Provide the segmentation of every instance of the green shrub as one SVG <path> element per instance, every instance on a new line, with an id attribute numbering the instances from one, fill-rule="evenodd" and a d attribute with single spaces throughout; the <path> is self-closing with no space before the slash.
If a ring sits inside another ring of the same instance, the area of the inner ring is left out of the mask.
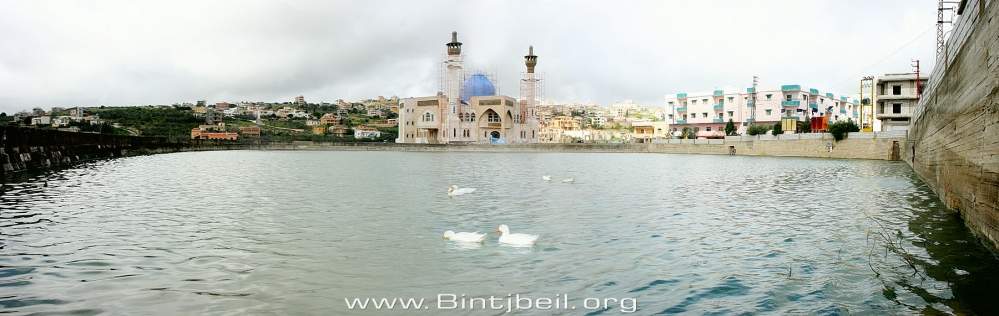
<path id="1" fill-rule="evenodd" d="M 749 135 L 754 135 L 752 136 L 764 134 L 770 130 L 770 126 L 762 125 L 753 125 L 748 128 L 747 133 Z"/>
<path id="2" fill-rule="evenodd" d="M 783 132 L 781 123 L 776 123 L 773 127 L 772 131 L 772 135 L 776 136 L 782 134 Z"/>
<path id="3" fill-rule="evenodd" d="M 833 136 L 836 141 L 839 141 L 846 138 L 848 132 L 859 132 L 859 126 L 851 120 L 841 121 L 833 123 L 828 126 L 828 130 Z"/>
<path id="4" fill-rule="evenodd" d="M 725 132 L 726 136 L 735 136 L 736 134 L 736 127 L 733 120 L 730 118 L 725 127 Z"/>

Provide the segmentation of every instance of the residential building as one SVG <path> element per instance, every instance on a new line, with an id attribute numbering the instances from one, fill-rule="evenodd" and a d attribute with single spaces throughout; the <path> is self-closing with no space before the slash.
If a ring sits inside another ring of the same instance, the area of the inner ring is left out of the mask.
<path id="1" fill-rule="evenodd" d="M 860 108 L 857 101 L 844 96 L 837 96 L 832 93 L 822 93 L 817 89 L 804 89 L 799 85 L 783 85 L 778 89 L 763 90 L 757 91 L 753 88 L 735 91 L 715 90 L 710 93 L 687 94 L 681 93 L 666 96 L 665 116 L 671 132 L 674 136 L 678 136 L 686 128 L 695 134 L 697 138 L 721 138 L 725 136 L 724 127 L 730 119 L 737 126 L 737 133 L 744 134 L 750 125 L 773 125 L 782 122 L 792 127 L 796 126 L 796 122 L 809 122 L 812 117 L 822 117 L 831 122 L 850 120 L 858 121 Z M 785 128 L 785 134 L 795 132 Z"/>
<path id="2" fill-rule="evenodd" d="M 48 126 L 52 124 L 52 121 L 50 116 L 38 116 L 36 117 L 32 117 L 31 120 L 31 125 L 38 126 Z"/>
<path id="3" fill-rule="evenodd" d="M 640 121 L 631 122 L 632 126 L 632 133 L 631 138 L 634 143 L 651 143 L 656 140 L 666 139 L 670 138 L 670 133 L 666 122 Z"/>
<path id="4" fill-rule="evenodd" d="M 261 135 L 261 128 L 257 126 L 246 126 L 244 127 L 240 127 L 239 130 L 239 134 L 243 135 L 244 137 L 248 137 L 259 138 Z"/>
<path id="5" fill-rule="evenodd" d="M 886 74 L 877 78 L 876 89 L 875 118 L 880 121 L 880 127 L 881 131 L 908 130 L 909 123 L 914 109 L 918 105 L 920 91 L 921 87 L 925 85 L 928 78 L 921 75 L 917 82 L 916 73 L 902 73 L 900 74 Z"/>
<path id="6" fill-rule="evenodd" d="M 359 139 L 373 138 L 377 138 L 381 136 L 381 132 L 379 130 L 372 127 L 362 125 L 354 127 L 354 138 Z"/>

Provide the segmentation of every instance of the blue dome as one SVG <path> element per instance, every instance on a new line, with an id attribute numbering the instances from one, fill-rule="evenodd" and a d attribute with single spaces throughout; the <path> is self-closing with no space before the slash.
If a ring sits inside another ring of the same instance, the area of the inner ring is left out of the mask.
<path id="1" fill-rule="evenodd" d="M 461 92 L 461 100 L 466 103 L 468 103 L 470 98 L 474 96 L 492 96 L 497 94 L 494 86 L 487 76 L 481 73 L 477 73 L 470 76 L 464 81 Z"/>

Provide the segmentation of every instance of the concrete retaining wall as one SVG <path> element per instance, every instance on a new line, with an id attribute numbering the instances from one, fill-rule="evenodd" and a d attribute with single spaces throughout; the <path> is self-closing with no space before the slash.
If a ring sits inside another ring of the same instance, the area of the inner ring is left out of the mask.
<path id="1" fill-rule="evenodd" d="M 932 188 L 947 206 L 959 211 L 966 224 L 995 250 L 999 248 L 999 149 L 999 0 L 969 0 L 962 3 L 962 13 L 954 25 L 954 30 L 947 44 L 946 54 L 933 71 L 910 126 L 908 140 L 903 152 L 903 159 L 911 164 L 916 173 Z"/>
<path id="2" fill-rule="evenodd" d="M 865 137 L 850 138 L 837 142 L 830 136 L 816 136 L 805 139 L 780 140 L 771 135 L 749 136 L 707 140 L 670 140 L 666 143 L 656 144 L 523 144 L 489 145 L 478 144 L 458 145 L 405 144 L 385 143 L 322 143 L 300 142 L 284 144 L 271 144 L 245 148 L 250 149 L 279 150 L 334 150 L 357 151 L 420 151 L 443 152 L 596 152 L 619 153 L 664 153 L 738 155 L 831 158 L 860 159 L 891 160 L 893 148 L 897 152 L 898 148 L 905 142 L 904 138 L 884 137 L 871 133 Z"/>

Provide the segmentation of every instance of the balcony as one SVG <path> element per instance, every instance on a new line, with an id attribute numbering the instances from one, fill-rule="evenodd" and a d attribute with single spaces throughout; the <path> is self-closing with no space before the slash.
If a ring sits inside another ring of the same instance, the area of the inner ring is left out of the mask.
<path id="1" fill-rule="evenodd" d="M 687 93 L 677 93 L 676 98 L 678 99 L 682 99 L 687 98 Z"/>
<path id="2" fill-rule="evenodd" d="M 674 124 L 687 124 L 686 120 L 684 119 L 682 120 L 676 120 L 676 123 Z"/>
<path id="3" fill-rule="evenodd" d="M 783 107 L 796 107 L 800 106 L 800 101 L 798 100 L 794 100 L 790 101 L 784 100 L 786 101 L 782 101 L 781 103 Z"/>
<path id="4" fill-rule="evenodd" d="M 720 117 L 717 117 L 713 119 L 713 123 L 723 123 L 725 122 L 724 118 Z"/>
<path id="5" fill-rule="evenodd" d="M 718 103 L 720 104 L 714 104 L 713 106 L 713 110 L 716 111 L 722 111 L 724 108 L 724 104 Z"/>
<path id="6" fill-rule="evenodd" d="M 674 109 L 678 112 L 687 112 L 687 107 L 685 106 L 681 107 L 677 107 Z"/>
<path id="7" fill-rule="evenodd" d="M 812 109 L 813 109 L 817 110 L 818 108 L 818 104 L 816 103 L 809 103 L 809 107 Z"/>
<path id="8" fill-rule="evenodd" d="M 847 112 L 848 111 L 844 108 L 841 108 L 839 112 L 842 114 L 846 114 Z"/>
<path id="9" fill-rule="evenodd" d="M 814 88 L 811 88 L 809 91 L 810 94 L 814 96 L 815 95 L 819 95 L 819 90 Z"/>
<path id="10" fill-rule="evenodd" d="M 724 91 L 722 90 L 714 90 L 713 92 L 713 96 L 716 97 L 722 97 L 724 95 Z"/>
<path id="11" fill-rule="evenodd" d="M 754 101 L 752 100 L 747 100 L 747 106 L 750 107 L 754 107 L 755 105 Z"/>
<path id="12" fill-rule="evenodd" d="M 781 88 L 782 91 L 801 91 L 801 86 L 799 85 L 782 85 Z"/>

